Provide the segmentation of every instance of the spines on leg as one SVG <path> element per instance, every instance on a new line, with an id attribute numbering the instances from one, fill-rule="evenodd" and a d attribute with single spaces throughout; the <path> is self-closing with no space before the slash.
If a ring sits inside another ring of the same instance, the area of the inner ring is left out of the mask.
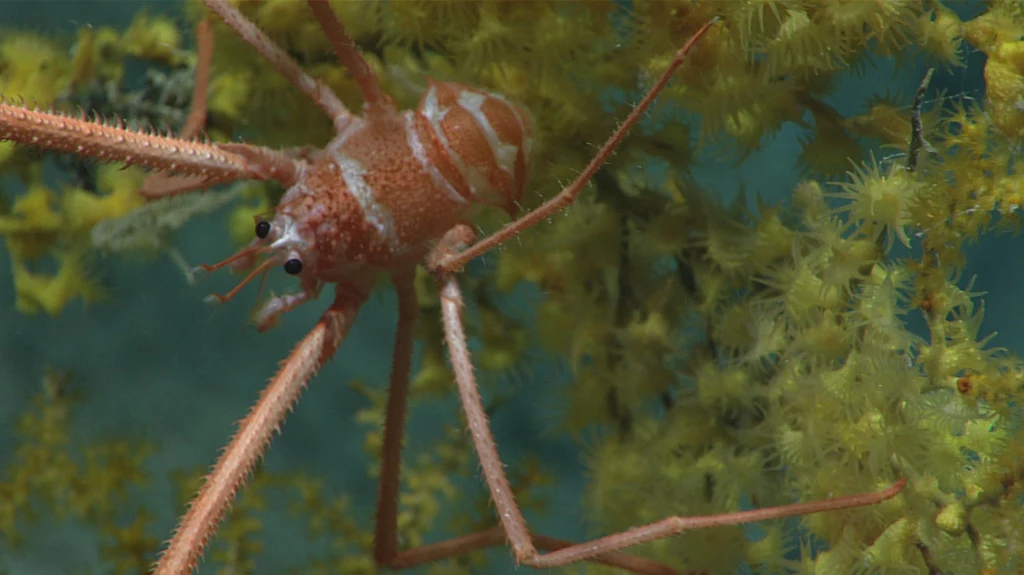
<path id="1" fill-rule="evenodd" d="M 75 118 L 62 113 L 50 113 L 29 109 L 0 99 L 0 139 L 62 152 L 71 153 L 103 161 L 118 162 L 185 175 L 201 176 L 215 183 L 252 177 L 245 159 L 209 143 L 187 140 L 127 129 L 121 126 Z"/>

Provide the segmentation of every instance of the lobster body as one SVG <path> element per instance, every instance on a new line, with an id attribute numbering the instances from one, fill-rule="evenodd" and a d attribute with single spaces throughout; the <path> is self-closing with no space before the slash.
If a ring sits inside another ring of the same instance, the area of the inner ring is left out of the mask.
<path id="1" fill-rule="evenodd" d="M 382 113 L 355 120 L 324 149 L 283 198 L 274 221 L 273 247 L 282 248 L 293 242 L 294 251 L 288 256 L 302 259 L 304 273 L 329 283 L 365 268 L 394 269 L 417 264 L 444 233 L 467 218 L 469 208 L 480 204 L 495 205 L 515 214 L 528 177 L 532 135 L 531 121 L 524 110 L 500 96 L 457 84 L 431 81 L 416 111 Z"/>

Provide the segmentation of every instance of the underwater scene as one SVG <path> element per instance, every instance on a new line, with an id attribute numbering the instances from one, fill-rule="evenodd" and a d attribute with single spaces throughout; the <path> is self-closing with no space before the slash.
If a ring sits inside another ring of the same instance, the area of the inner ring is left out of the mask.
<path id="1" fill-rule="evenodd" d="M 0 15 L 0 574 L 505 574 L 532 570 L 573 573 L 998 574 L 1024 571 L 1024 360 L 1023 174 L 1016 173 L 1024 130 L 1024 4 L 1017 0 L 641 0 L 628 1 L 456 0 L 5 0 Z"/>

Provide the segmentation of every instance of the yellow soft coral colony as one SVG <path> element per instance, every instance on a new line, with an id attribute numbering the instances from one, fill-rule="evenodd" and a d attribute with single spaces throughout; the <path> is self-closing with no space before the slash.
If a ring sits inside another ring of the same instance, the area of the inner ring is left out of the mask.
<path id="1" fill-rule="evenodd" d="M 130 26 L 121 36 L 121 48 L 124 52 L 149 61 L 162 63 L 173 66 L 180 63 L 184 55 L 181 49 L 181 33 L 177 24 L 171 18 L 164 16 L 152 16 L 146 11 L 141 11 L 134 17 Z"/>
<path id="2" fill-rule="evenodd" d="M 1024 25 L 1010 17 L 1005 10 L 995 9 L 964 24 L 964 35 L 969 42 L 988 56 L 984 73 L 986 85 L 987 109 L 993 124 L 1009 138 L 1018 139 L 1024 134 L 1024 39 Z"/>
<path id="3" fill-rule="evenodd" d="M 114 573 L 136 573 L 146 569 L 151 560 L 148 556 L 158 541 L 145 535 L 137 520 L 125 519 L 130 516 L 144 516 L 145 512 L 130 500 L 136 488 L 148 482 L 144 463 L 153 450 L 149 444 L 133 440 L 117 439 L 83 442 L 73 424 L 73 408 L 80 400 L 80 394 L 70 386 L 71 374 L 46 368 L 41 385 L 17 420 L 15 446 L 0 478 L 0 538 L 5 557 L 17 560 L 19 550 L 14 547 L 36 522 L 44 523 L 43 517 L 51 517 L 61 521 L 73 521 L 96 528 L 102 548 L 101 554 L 115 564 Z M 46 527 L 52 528 L 52 522 L 46 520 Z"/>
<path id="4" fill-rule="evenodd" d="M 14 271 L 17 310 L 28 313 L 44 311 L 50 315 L 58 315 L 69 301 L 80 298 L 88 304 L 103 296 L 103 291 L 91 277 L 87 264 L 91 230 L 100 220 L 118 218 L 142 204 L 142 198 L 136 193 L 142 182 L 143 172 L 134 168 L 126 170 L 114 165 L 101 165 L 97 172 L 97 188 L 110 191 L 100 196 L 77 188 L 67 189 L 59 202 L 53 192 L 40 184 L 33 185 L 29 192 L 16 200 L 10 215 L 0 215 L 0 234 L 6 237 Z M 58 265 L 57 274 L 34 272 L 29 264 L 43 257 L 46 252 L 53 252 Z"/>
<path id="5" fill-rule="evenodd" d="M 16 31 L 4 31 L 0 38 L 0 97 L 15 100 L 21 99 L 28 103 L 42 107 L 49 107 L 57 96 L 67 87 L 69 79 L 66 75 L 67 59 L 53 41 L 31 33 Z M 10 142 L 0 142 L 0 169 L 15 155 L 15 145 Z"/>
<path id="6" fill-rule="evenodd" d="M 27 313 L 46 312 L 52 315 L 58 314 L 69 299 L 81 297 L 87 301 L 94 301 L 100 294 L 98 286 L 89 279 L 85 265 L 83 243 L 76 247 L 70 246 L 56 253 L 59 271 L 55 274 L 35 273 L 28 266 L 28 262 L 36 260 L 54 248 L 65 223 L 62 213 L 55 210 L 56 197 L 51 190 L 41 184 L 34 184 L 30 190 L 15 201 L 10 214 L 0 215 L 0 232 L 5 238 L 12 262 L 15 292 L 15 305 L 18 310 Z"/>
<path id="7" fill-rule="evenodd" d="M 90 231 L 98 222 L 119 218 L 143 204 L 138 192 L 145 173 L 137 168 L 126 169 L 113 165 L 101 165 L 96 172 L 96 192 L 67 187 L 59 196 L 42 183 L 40 161 L 19 164 L 21 178 L 29 183 L 29 190 L 16 199 L 10 213 L 0 214 L 0 235 L 4 236 L 12 259 L 17 309 L 27 313 L 43 311 L 51 315 L 59 314 L 69 301 L 76 299 L 93 302 L 103 294 L 88 272 Z M 108 28 L 82 28 L 79 32 L 68 59 L 51 41 L 20 33 L 6 35 L 0 43 L 0 56 L 4 65 L 0 67 L 0 95 L 32 101 L 43 107 L 53 106 L 56 99 L 71 97 L 75 90 L 95 82 L 118 84 L 123 76 L 123 56 L 129 54 L 153 62 L 179 66 L 187 55 L 180 49 L 180 30 L 170 18 L 139 12 L 124 33 Z M 15 152 L 6 143 L 0 143 L 0 168 Z M 47 252 L 54 256 L 47 261 Z"/>

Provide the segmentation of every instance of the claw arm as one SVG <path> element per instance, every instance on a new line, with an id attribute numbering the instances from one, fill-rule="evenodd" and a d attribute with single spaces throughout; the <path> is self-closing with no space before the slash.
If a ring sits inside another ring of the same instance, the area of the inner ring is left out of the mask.
<path id="1" fill-rule="evenodd" d="M 262 179 L 260 173 L 250 168 L 248 161 L 242 156 L 205 142 L 191 141 L 126 129 L 120 125 L 111 125 L 74 118 L 64 114 L 41 112 L 0 100 L 0 139 L 93 158 L 103 161 L 119 162 L 182 175 L 203 177 L 210 185 L 241 179 Z"/>
<path id="2" fill-rule="evenodd" d="M 286 415 L 295 403 L 307 382 L 321 365 L 335 352 L 346 335 L 366 297 L 366 291 L 346 289 L 339 285 L 335 300 L 311 331 L 301 340 L 260 395 L 259 399 L 239 426 L 238 430 L 191 503 L 157 565 L 154 575 L 179 575 L 193 573 L 204 550 L 239 489 L 263 454 L 275 431 L 279 429 Z"/>

